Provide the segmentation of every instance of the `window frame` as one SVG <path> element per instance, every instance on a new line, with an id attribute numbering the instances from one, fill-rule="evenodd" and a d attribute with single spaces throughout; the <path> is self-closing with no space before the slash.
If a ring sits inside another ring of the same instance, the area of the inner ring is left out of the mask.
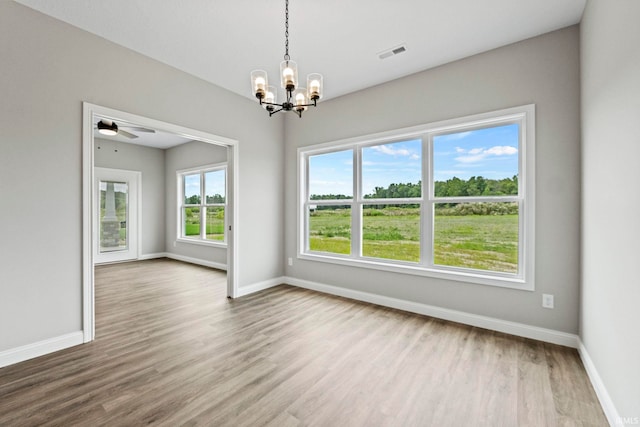
<path id="1" fill-rule="evenodd" d="M 220 247 L 227 247 L 228 229 L 228 185 L 227 162 L 219 163 L 178 170 L 176 171 L 177 193 L 177 218 L 176 241 L 193 244 Z M 205 173 L 219 171 L 224 170 L 225 186 L 225 190 L 224 203 L 206 203 Z M 221 241 L 206 239 L 206 207 L 224 207 L 224 239 Z M 185 204 L 184 183 L 185 176 L 198 174 L 200 177 L 200 204 Z M 185 226 L 184 209 L 189 207 L 196 207 L 200 209 L 200 235 L 196 237 L 191 236 L 187 237 L 185 233 Z"/>
<path id="2" fill-rule="evenodd" d="M 297 203 L 297 259 L 316 261 L 479 284 L 531 291 L 535 289 L 534 273 L 535 263 L 535 104 L 521 106 L 357 137 L 298 148 Z M 516 274 L 433 264 L 433 240 L 434 220 L 433 207 L 435 203 L 459 203 L 463 197 L 434 198 L 433 138 L 439 135 L 511 124 L 519 123 L 518 174 L 518 196 L 492 196 L 464 197 L 464 202 L 492 202 L 517 201 L 519 206 L 518 221 L 518 270 Z M 422 194 L 421 198 L 393 199 L 365 199 L 362 193 L 362 148 L 422 138 Z M 362 206 L 376 204 L 411 204 L 420 205 L 420 259 L 418 263 L 362 256 Z M 309 156 L 353 149 L 353 197 L 349 199 L 327 200 L 309 200 Z M 309 205 L 338 205 L 351 207 L 351 253 L 347 255 L 309 250 Z"/>

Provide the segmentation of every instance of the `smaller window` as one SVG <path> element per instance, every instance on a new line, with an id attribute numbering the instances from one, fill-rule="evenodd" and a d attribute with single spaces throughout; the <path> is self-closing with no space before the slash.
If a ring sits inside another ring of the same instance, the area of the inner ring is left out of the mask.
<path id="1" fill-rule="evenodd" d="M 178 187 L 180 191 L 179 198 L 180 202 L 178 220 L 179 238 L 194 241 L 213 243 L 226 243 L 225 213 L 226 209 L 226 165 L 213 165 L 200 169 L 178 172 Z"/>

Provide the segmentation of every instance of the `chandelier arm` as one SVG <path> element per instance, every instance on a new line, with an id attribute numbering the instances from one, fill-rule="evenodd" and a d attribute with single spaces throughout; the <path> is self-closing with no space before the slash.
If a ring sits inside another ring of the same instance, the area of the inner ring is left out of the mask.
<path id="1" fill-rule="evenodd" d="M 273 111 L 269 111 L 269 115 L 270 117 L 276 113 L 277 113 L 284 110 L 284 109 L 281 105 L 281 108 Z M 279 104 L 274 104 L 277 105 Z"/>
<path id="2" fill-rule="evenodd" d="M 305 104 L 296 104 L 296 106 L 305 107 L 314 106 L 312 107 L 317 107 L 317 104 L 315 99 L 313 103 Z"/>

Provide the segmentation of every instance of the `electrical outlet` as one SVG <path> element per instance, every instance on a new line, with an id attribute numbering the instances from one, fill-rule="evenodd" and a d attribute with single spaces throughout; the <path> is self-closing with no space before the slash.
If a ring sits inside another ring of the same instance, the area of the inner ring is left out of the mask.
<path id="1" fill-rule="evenodd" d="M 291 266 L 293 265 L 293 260 L 290 256 L 288 259 L 288 265 Z"/>
<path id="2" fill-rule="evenodd" d="M 554 295 L 550 294 L 543 294 L 542 297 L 542 306 L 545 308 L 553 309 L 554 307 Z"/>

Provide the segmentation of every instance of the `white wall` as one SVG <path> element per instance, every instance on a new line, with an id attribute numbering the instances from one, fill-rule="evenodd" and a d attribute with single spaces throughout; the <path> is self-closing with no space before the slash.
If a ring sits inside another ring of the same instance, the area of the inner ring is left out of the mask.
<path id="1" fill-rule="evenodd" d="M 283 272 L 283 204 L 280 196 L 283 186 L 283 126 L 281 118 L 271 118 L 252 101 L 13 2 L 1 1 L 0 7 L 0 190 L 0 351 L 10 349 L 81 330 L 82 191 L 82 101 L 88 102 L 239 140 L 239 199 L 240 221 L 237 229 L 239 237 L 239 283 L 241 287 L 281 276 Z M 215 67 L 215 51 L 207 55 Z"/>
<path id="2" fill-rule="evenodd" d="M 582 177 L 582 256 L 581 339 L 620 417 L 636 418 L 635 424 L 640 423 L 640 335 L 638 331 L 640 303 L 640 281 L 638 277 L 640 230 L 640 165 L 640 60 L 640 3 L 636 0 L 589 0 L 581 26 L 582 136 L 583 140 L 582 159 L 583 168 Z"/>
<path id="3" fill-rule="evenodd" d="M 285 267 L 286 276 L 477 314 L 575 334 L 578 330 L 579 270 L 580 151 L 579 141 L 579 29 L 575 26 L 468 58 L 363 91 L 325 102 L 305 114 L 304 121 L 290 116 L 286 121 L 286 210 L 285 225 L 286 235 L 285 256 L 295 258 L 294 267 Z M 516 290 L 336 265 L 296 259 L 296 151 L 298 147 L 522 105 L 536 103 L 536 277 L 535 292 Z M 555 310 L 542 309 L 541 293 L 555 294 Z"/>
<path id="4" fill-rule="evenodd" d="M 198 141 L 192 141 L 166 150 L 165 165 L 165 185 L 167 197 L 166 204 L 166 223 L 165 227 L 166 243 L 166 252 L 177 255 L 227 265 L 227 248 L 207 246 L 177 241 L 177 188 L 176 171 L 211 164 L 223 163 L 227 161 L 227 148 Z"/>
<path id="5" fill-rule="evenodd" d="M 141 255 L 161 253 L 165 251 L 165 155 L 165 151 L 161 149 L 111 141 L 95 137 L 94 144 L 94 166 L 101 167 L 137 171 L 141 171 L 142 201 L 142 228 Z"/>

